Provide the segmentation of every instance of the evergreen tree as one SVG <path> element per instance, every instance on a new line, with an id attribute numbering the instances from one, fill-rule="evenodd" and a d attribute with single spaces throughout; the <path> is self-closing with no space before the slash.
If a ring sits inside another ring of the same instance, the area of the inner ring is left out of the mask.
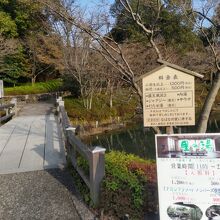
<path id="1" fill-rule="evenodd" d="M 184 52 L 193 48 L 201 44 L 200 39 L 194 31 L 193 23 L 190 23 L 188 19 L 186 19 L 185 15 L 180 9 L 179 5 L 179 1 L 169 1 L 169 0 L 161 2 L 163 5 L 159 14 L 158 13 L 158 6 L 156 0 L 131 0 L 130 3 L 134 11 L 139 13 L 145 26 L 149 29 L 155 29 L 155 37 L 166 42 L 167 45 L 171 45 L 180 51 Z M 111 10 L 112 15 L 116 18 L 116 22 L 115 26 L 111 32 L 114 39 L 118 42 L 131 41 L 146 42 L 147 40 L 144 32 L 136 25 L 131 17 L 122 6 L 120 0 L 116 0 L 114 4 L 112 5 Z M 187 6 L 190 10 L 191 1 L 187 0 Z"/>
<path id="2" fill-rule="evenodd" d="M 50 72 L 59 71 L 58 61 L 61 57 L 61 53 L 58 53 L 58 48 L 54 49 L 54 47 L 59 47 L 60 43 L 56 38 L 52 27 L 50 14 L 48 14 L 44 6 L 36 2 L 29 0 L 0 0 L 0 36 L 3 37 L 5 42 L 12 39 L 17 41 L 17 49 L 12 53 L 4 54 L 3 59 L 0 55 L 1 62 L 0 63 L 0 78 L 12 83 L 16 83 L 21 77 L 26 79 L 35 77 L 35 81 L 39 73 L 44 73 L 44 69 L 47 69 L 46 75 L 50 69 Z M 34 44 L 34 48 L 30 43 L 30 38 Z M 48 46 L 53 42 L 53 48 Z M 47 41 L 42 39 L 47 38 Z M 41 48 L 47 48 L 44 50 Z M 35 55 L 33 60 L 33 54 Z"/>

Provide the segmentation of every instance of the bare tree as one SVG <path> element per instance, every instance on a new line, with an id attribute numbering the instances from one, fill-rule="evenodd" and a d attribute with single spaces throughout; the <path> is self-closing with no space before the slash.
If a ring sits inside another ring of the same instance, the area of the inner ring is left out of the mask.
<path id="1" fill-rule="evenodd" d="M 120 79 L 124 81 L 127 85 L 131 87 L 138 96 L 140 105 L 142 106 L 142 90 L 140 84 L 136 80 L 139 74 L 133 70 L 127 58 L 124 53 L 123 48 L 121 44 L 116 42 L 111 35 L 103 33 L 103 30 L 108 30 L 110 22 L 107 20 L 106 16 L 102 14 L 97 16 L 97 21 L 99 22 L 94 23 L 84 19 L 84 20 L 77 18 L 75 12 L 70 6 L 72 1 L 66 0 L 62 1 L 61 4 L 58 4 L 49 0 L 45 1 L 37 0 L 46 6 L 54 13 L 70 25 L 72 25 L 79 29 L 86 34 L 91 38 L 92 42 L 91 47 L 99 53 L 116 69 Z M 160 0 L 152 1 L 153 2 L 152 6 L 156 12 L 156 16 L 152 25 L 148 26 L 145 24 L 139 9 L 139 5 L 143 1 L 138 0 L 136 6 L 132 6 L 128 0 L 118 0 L 123 8 L 143 32 L 147 38 L 149 43 L 147 47 L 150 45 L 154 50 L 158 58 L 162 58 L 162 55 L 158 46 L 155 39 L 156 23 L 160 16 L 161 11 L 163 7 Z M 157 127 L 153 129 L 158 133 L 160 133 L 160 131 Z"/>
<path id="2" fill-rule="evenodd" d="M 56 34 L 50 33 L 45 36 L 40 33 L 32 32 L 25 39 L 24 47 L 25 47 L 28 52 L 30 61 L 32 65 L 31 66 L 31 71 L 29 75 L 29 78 L 31 78 L 32 86 L 36 81 L 37 77 L 46 73 L 50 75 L 56 71 L 59 70 L 61 73 L 63 69 L 62 57 L 62 53 L 60 52 L 62 44 L 60 41 L 60 39 Z"/>
<path id="3" fill-rule="evenodd" d="M 211 111 L 217 95 L 220 88 L 220 44 L 219 40 L 220 36 L 220 21 L 219 17 L 220 5 L 217 0 L 208 0 L 199 2 L 204 6 L 200 10 L 193 8 L 190 10 L 185 10 L 186 17 L 190 17 L 187 15 L 193 15 L 193 19 L 192 23 L 194 23 L 195 27 L 200 33 L 206 43 L 206 52 L 211 58 L 212 56 L 212 61 L 211 65 L 214 66 L 215 72 L 213 78 L 213 72 L 210 73 L 211 82 L 211 87 L 207 95 L 200 114 L 199 119 L 197 123 L 197 131 L 201 133 L 206 132 L 209 118 Z M 216 17 L 213 16 L 214 11 L 216 12 Z"/>
<path id="4" fill-rule="evenodd" d="M 90 109 L 92 108 L 92 104 L 94 93 L 97 93 L 98 90 L 102 88 L 103 83 L 106 79 L 103 73 L 102 65 L 103 63 L 103 59 L 92 47 L 93 40 L 92 40 L 91 36 L 87 34 L 83 31 L 70 23 L 65 21 L 60 21 L 56 26 L 56 30 L 60 32 L 64 38 L 64 42 L 62 52 L 63 50 L 63 54 L 65 69 L 65 74 L 72 76 L 75 80 L 79 88 L 80 92 L 80 96 L 82 97 L 84 106 L 85 108 Z"/>
<path id="5" fill-rule="evenodd" d="M 121 45 L 115 41 L 111 36 L 103 34 L 103 29 L 106 29 L 110 22 L 106 21 L 106 17 L 102 15 L 97 15 L 99 23 L 92 23 L 81 19 L 77 19 L 74 14 L 72 10 L 68 10 L 67 8 L 63 7 L 63 8 L 59 5 L 54 2 L 49 1 L 45 1 L 39 0 L 54 12 L 64 19 L 68 23 L 73 25 L 78 28 L 85 33 L 91 38 L 93 42 L 92 47 L 97 51 L 116 69 L 120 75 L 121 79 L 134 89 L 138 96 L 141 104 L 142 104 L 142 92 L 140 87 L 141 86 L 137 84 L 136 79 L 137 73 L 134 72 L 123 52 Z M 136 23 L 141 27 L 146 34 L 149 39 L 151 44 L 155 50 L 158 55 L 158 59 L 162 57 L 158 48 L 154 40 L 154 26 L 152 26 L 152 29 L 147 29 L 144 25 L 138 10 L 134 13 L 133 9 L 128 1 L 120 1 L 122 6 L 128 11 L 133 18 Z M 159 15 L 161 6 L 157 0 L 158 4 L 158 17 Z M 66 3 L 65 6 L 67 1 L 63 1 Z"/>
<path id="6" fill-rule="evenodd" d="M 63 1 L 61 5 L 49 0 L 46 1 L 38 0 L 47 6 L 54 13 L 70 24 L 81 30 L 84 33 L 88 35 L 91 40 L 91 47 L 102 55 L 117 71 L 121 79 L 135 91 L 139 98 L 140 103 L 142 106 L 142 91 L 139 84 L 136 82 L 136 78 L 140 73 L 134 71 L 127 56 L 125 55 L 123 45 L 114 41 L 110 34 L 104 34 L 103 29 L 107 30 L 109 27 L 109 21 L 106 22 L 106 17 L 102 15 L 98 15 L 98 22 L 93 23 L 81 18 L 79 20 L 72 11 L 65 7 L 68 2 L 68 0 Z M 119 0 L 120 6 L 123 10 L 133 21 L 145 35 L 149 43 L 147 48 L 150 44 L 158 58 L 166 59 L 168 57 L 163 55 L 162 51 L 157 42 L 159 36 L 155 34 L 158 32 L 157 25 L 157 21 L 160 19 L 161 11 L 166 4 L 159 0 L 151 1 L 147 1 L 155 12 L 154 22 L 150 25 L 145 24 L 140 11 L 140 6 L 143 2 L 139 0 L 136 1 L 136 5 L 131 5 L 130 1 L 126 0 Z M 218 46 L 215 41 L 211 40 L 207 34 L 205 34 L 204 21 L 207 20 L 212 23 L 214 28 L 217 30 L 213 36 L 217 39 L 219 38 L 219 25 L 214 22 L 213 19 L 208 16 L 207 10 L 203 10 L 202 12 L 193 11 L 190 15 L 199 15 L 199 22 L 200 26 L 199 29 L 207 39 L 208 42 L 215 59 L 215 64 L 219 73 L 219 55 L 217 51 Z M 219 74 L 216 74 L 216 76 L 202 111 L 199 123 L 199 131 L 205 131 L 211 108 L 220 85 Z M 191 1 L 185 0 L 178 3 L 182 7 L 184 6 L 188 15 L 191 8 Z M 192 23 L 194 26 L 196 19 L 198 22 L 198 16 L 194 16 Z M 158 128 L 154 129 L 159 132 Z"/>

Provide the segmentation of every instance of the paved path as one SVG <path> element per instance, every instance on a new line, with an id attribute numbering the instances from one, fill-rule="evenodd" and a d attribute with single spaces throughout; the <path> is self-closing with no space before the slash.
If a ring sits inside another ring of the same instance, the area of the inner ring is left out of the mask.
<path id="1" fill-rule="evenodd" d="M 26 105 L 17 117 L 0 127 L 0 220 L 89 220 L 93 220 L 94 216 L 80 200 L 74 186 L 73 180 L 69 173 L 64 169 L 59 168 L 66 164 L 64 151 L 58 126 L 53 112 L 54 108 L 52 104 L 41 103 Z"/>
<path id="2" fill-rule="evenodd" d="M 52 169 L 47 171 L 40 171 L 21 173 L 5 175 L 0 175 L 0 219 L 3 220 L 81 220 L 76 209 L 73 202 L 72 194 L 74 194 L 74 187 L 71 179 L 65 171 Z"/>
<path id="3" fill-rule="evenodd" d="M 18 117 L 16 117 L 1 127 L 0 128 L 0 174 L 14 173 L 27 171 L 40 170 L 51 168 L 63 167 L 66 162 L 65 158 L 64 145 L 63 147 L 59 128 L 56 119 L 53 112 L 53 105 L 45 103 L 40 103 L 36 104 L 30 104 L 24 107 L 22 111 L 20 112 Z"/>

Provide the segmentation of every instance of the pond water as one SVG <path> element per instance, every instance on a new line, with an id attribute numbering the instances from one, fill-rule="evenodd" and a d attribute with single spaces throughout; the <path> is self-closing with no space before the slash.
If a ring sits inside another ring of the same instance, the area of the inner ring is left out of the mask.
<path id="1" fill-rule="evenodd" d="M 155 159 L 154 140 L 154 135 L 152 131 L 148 131 L 144 130 L 142 124 L 139 124 L 134 126 L 119 130 L 102 134 L 96 135 L 91 136 L 84 140 L 85 143 L 92 146 L 101 146 L 105 148 L 106 148 L 107 152 L 114 150 L 124 151 L 130 153 L 141 156 L 142 157 L 151 159 Z"/>
<path id="2" fill-rule="evenodd" d="M 90 146 L 100 146 L 104 147 L 108 151 L 115 150 L 124 151 L 128 153 L 132 153 L 146 159 L 155 159 L 156 155 L 155 150 L 155 136 L 152 129 L 148 130 L 144 129 L 142 123 L 138 123 L 138 124 L 119 130 L 106 133 L 92 136 L 88 137 L 83 141 Z M 207 132 L 211 133 L 215 132 L 220 132 L 220 120 L 219 113 L 215 113 L 209 122 Z M 181 127 L 181 133 L 192 133 L 196 131 L 194 126 L 190 126 L 186 127 Z"/>

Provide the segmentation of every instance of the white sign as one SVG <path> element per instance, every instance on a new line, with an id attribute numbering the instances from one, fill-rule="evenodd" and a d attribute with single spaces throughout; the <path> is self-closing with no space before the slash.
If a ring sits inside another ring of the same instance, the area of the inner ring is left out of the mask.
<path id="1" fill-rule="evenodd" d="M 220 134 L 215 134 L 191 134 L 169 135 L 156 135 L 157 168 L 159 201 L 160 219 L 165 220 L 187 219 L 188 220 L 220 220 Z"/>
<path id="2" fill-rule="evenodd" d="M 3 86 L 3 82 L 4 81 L 0 80 L 0 97 L 1 99 L 4 95 L 4 91 L 3 88 L 4 90 Z"/>
<path id="3" fill-rule="evenodd" d="M 168 66 L 163 66 L 143 78 L 143 90 L 144 124 L 145 127 L 160 126 L 180 126 L 195 125 L 195 103 L 194 99 L 195 95 L 194 88 L 194 76 Z"/>

